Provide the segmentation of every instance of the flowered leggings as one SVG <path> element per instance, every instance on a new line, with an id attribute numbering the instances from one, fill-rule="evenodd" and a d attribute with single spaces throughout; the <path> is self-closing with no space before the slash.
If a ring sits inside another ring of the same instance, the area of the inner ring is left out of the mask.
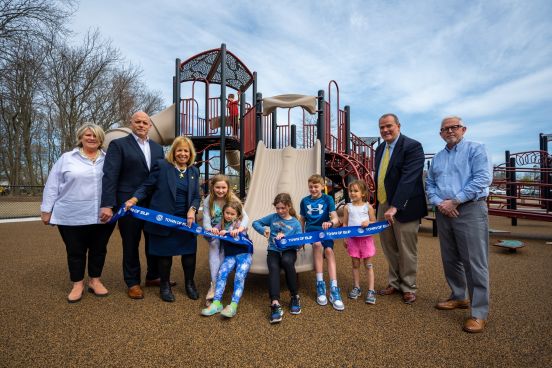
<path id="1" fill-rule="evenodd" d="M 223 261 L 219 269 L 217 277 L 215 294 L 214 299 L 215 300 L 221 301 L 229 274 L 235 267 L 236 269 L 234 280 L 234 291 L 232 297 L 232 302 L 238 303 L 243 293 L 245 280 L 252 262 L 252 255 L 248 253 L 243 253 L 233 256 L 226 256 Z"/>

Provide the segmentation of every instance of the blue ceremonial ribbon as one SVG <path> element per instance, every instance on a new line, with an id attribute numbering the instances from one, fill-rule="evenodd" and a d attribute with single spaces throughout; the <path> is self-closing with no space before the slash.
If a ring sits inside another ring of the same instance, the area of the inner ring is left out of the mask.
<path id="1" fill-rule="evenodd" d="M 299 234 L 283 238 L 279 240 L 275 240 L 275 246 L 281 250 L 294 249 L 299 248 L 305 244 L 318 242 L 325 240 L 331 240 L 354 237 L 361 237 L 375 234 L 387 229 L 390 225 L 387 221 L 381 221 L 379 222 L 373 223 L 364 228 L 360 226 L 352 226 L 337 228 L 331 228 L 327 230 L 322 230 Z"/>
<path id="2" fill-rule="evenodd" d="M 205 230 L 200 226 L 194 223 L 188 228 L 187 220 L 182 218 L 161 212 L 137 206 L 133 206 L 127 212 L 123 205 L 112 218 L 109 223 L 113 223 L 118 219 L 128 214 L 132 215 L 133 217 L 159 225 L 192 233 L 206 237 L 216 238 L 247 247 L 249 253 L 253 253 L 253 243 L 246 234 L 239 233 L 237 237 L 233 237 L 228 233 L 223 236 L 214 234 Z"/>

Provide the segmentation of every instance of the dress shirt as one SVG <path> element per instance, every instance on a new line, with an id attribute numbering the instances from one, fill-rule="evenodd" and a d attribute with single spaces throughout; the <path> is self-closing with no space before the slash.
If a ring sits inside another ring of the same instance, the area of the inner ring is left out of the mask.
<path id="1" fill-rule="evenodd" d="M 41 206 L 41 212 L 51 213 L 50 223 L 53 224 L 74 226 L 100 223 L 99 212 L 102 186 L 103 166 L 105 158 L 105 154 L 102 150 L 95 162 L 81 156 L 78 148 L 66 153 L 60 157 L 51 170 L 43 194 L 43 200 Z"/>
<path id="2" fill-rule="evenodd" d="M 489 192 L 489 186 L 492 181 L 492 173 L 491 164 L 485 146 L 482 144 L 469 141 L 463 139 L 451 149 L 446 147 L 435 155 L 429 169 L 426 181 L 426 190 L 429 201 L 432 205 L 439 205 L 443 200 L 452 199 L 462 203 L 479 199 L 488 196 Z"/>
<path id="3" fill-rule="evenodd" d="M 148 169 L 152 170 L 151 169 L 151 154 L 149 142 L 149 136 L 148 138 L 147 136 L 145 140 L 143 140 L 135 134 L 131 133 L 135 139 L 143 153 L 144 154 Z"/>
<path id="4" fill-rule="evenodd" d="M 386 146 L 384 149 L 382 156 L 380 159 L 379 166 L 380 171 L 377 176 L 382 175 L 381 170 L 381 161 L 382 161 L 385 154 L 385 148 L 386 150 L 388 145 L 389 147 L 389 160 L 391 160 L 392 155 L 397 142 L 400 136 L 400 134 L 399 134 L 394 141 L 389 144 L 386 144 L 388 143 L 384 141 L 384 143 Z"/>

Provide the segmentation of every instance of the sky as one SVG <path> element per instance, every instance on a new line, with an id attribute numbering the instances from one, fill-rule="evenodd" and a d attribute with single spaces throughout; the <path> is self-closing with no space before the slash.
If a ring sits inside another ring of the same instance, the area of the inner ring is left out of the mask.
<path id="1" fill-rule="evenodd" d="M 421 142 L 426 153 L 435 153 L 445 146 L 438 133 L 442 117 L 460 115 L 468 128 L 465 138 L 486 144 L 495 165 L 504 162 L 504 151 L 519 152 L 539 149 L 538 133 L 552 133 L 552 0 L 424 1 L 374 0 L 258 1 L 165 0 L 149 1 L 82 0 L 69 26 L 79 38 L 89 29 L 98 29 L 103 37 L 119 49 L 126 60 L 142 68 L 145 84 L 162 94 L 167 105 L 172 104 L 172 81 L 176 58 L 183 60 L 208 49 L 218 48 L 223 43 L 253 71 L 258 72 L 258 90 L 265 97 L 289 93 L 315 95 L 319 89 L 327 90 L 330 79 L 338 82 L 341 108 L 348 104 L 351 109 L 351 131 L 358 136 L 379 136 L 378 119 L 384 113 L 394 112 L 401 120 L 401 133 Z"/>

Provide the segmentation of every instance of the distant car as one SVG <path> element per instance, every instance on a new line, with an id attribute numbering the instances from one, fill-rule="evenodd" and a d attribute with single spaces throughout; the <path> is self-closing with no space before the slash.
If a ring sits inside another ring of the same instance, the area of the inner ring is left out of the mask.
<path id="1" fill-rule="evenodd" d="M 538 194 L 538 190 L 535 188 L 523 188 L 520 190 L 520 194 L 522 195 L 531 196 L 535 196 Z"/>
<path id="2" fill-rule="evenodd" d="M 506 191 L 502 189 L 494 188 L 490 188 L 490 190 L 489 190 L 491 194 L 502 195 L 506 195 Z"/>

